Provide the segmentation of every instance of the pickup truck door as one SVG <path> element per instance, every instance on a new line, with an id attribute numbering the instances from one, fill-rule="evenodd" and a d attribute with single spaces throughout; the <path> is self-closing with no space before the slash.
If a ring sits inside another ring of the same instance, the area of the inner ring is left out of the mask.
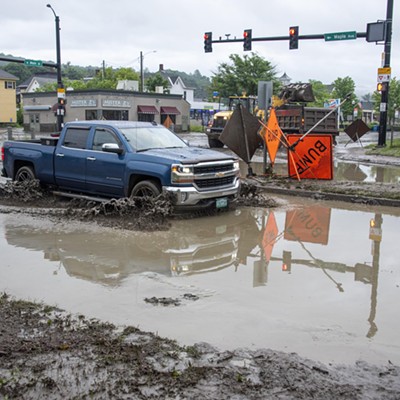
<path id="1" fill-rule="evenodd" d="M 57 185 L 62 188 L 74 190 L 80 190 L 85 191 L 86 187 L 85 173 L 86 170 L 87 146 L 90 130 L 90 128 L 70 127 L 66 130 L 62 144 L 56 148 L 54 159 L 54 174 Z"/>
<path id="2" fill-rule="evenodd" d="M 106 152 L 102 150 L 102 145 L 106 143 L 111 143 L 118 144 L 119 148 L 123 148 L 123 144 L 115 133 L 109 129 L 103 128 L 96 128 L 93 133 L 93 139 L 90 140 L 89 149 L 87 152 L 86 175 L 86 190 L 90 192 L 98 194 L 124 196 L 124 176 L 126 163 L 125 158 L 125 151 L 121 154 Z"/>

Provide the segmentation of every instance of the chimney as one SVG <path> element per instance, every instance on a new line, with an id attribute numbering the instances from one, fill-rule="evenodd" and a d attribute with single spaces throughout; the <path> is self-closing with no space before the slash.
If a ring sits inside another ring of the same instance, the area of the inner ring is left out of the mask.
<path id="1" fill-rule="evenodd" d="M 161 72 L 165 69 L 164 68 L 163 64 L 159 64 L 159 72 Z"/>

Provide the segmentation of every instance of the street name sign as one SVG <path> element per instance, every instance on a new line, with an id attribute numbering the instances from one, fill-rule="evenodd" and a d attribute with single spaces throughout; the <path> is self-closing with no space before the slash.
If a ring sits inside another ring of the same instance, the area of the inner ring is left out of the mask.
<path id="1" fill-rule="evenodd" d="M 34 66 L 38 67 L 43 66 L 43 62 L 40 60 L 32 60 L 26 59 L 25 61 L 24 59 L 24 64 L 28 66 Z"/>
<path id="2" fill-rule="evenodd" d="M 356 31 L 350 31 L 346 32 L 328 33 L 324 34 L 324 37 L 325 41 L 329 41 L 346 40 L 350 40 L 355 39 L 357 38 L 357 34 Z"/>

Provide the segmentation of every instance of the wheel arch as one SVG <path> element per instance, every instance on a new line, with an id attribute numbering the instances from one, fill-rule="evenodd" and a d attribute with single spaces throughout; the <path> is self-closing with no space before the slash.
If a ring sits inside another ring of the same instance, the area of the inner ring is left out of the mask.
<path id="1" fill-rule="evenodd" d="M 159 185 L 162 191 L 162 182 L 160 178 L 156 176 L 152 175 L 144 174 L 132 174 L 131 176 L 130 174 L 128 189 L 126 195 L 129 196 L 132 191 L 133 187 L 137 184 L 142 181 L 148 180 L 153 181 L 158 185 Z"/>
<path id="2" fill-rule="evenodd" d="M 30 161 L 22 160 L 15 160 L 14 164 L 13 173 L 12 179 L 15 180 L 16 175 L 19 169 L 22 167 L 26 166 L 32 168 L 35 175 L 36 175 L 36 172 L 34 163 Z"/>

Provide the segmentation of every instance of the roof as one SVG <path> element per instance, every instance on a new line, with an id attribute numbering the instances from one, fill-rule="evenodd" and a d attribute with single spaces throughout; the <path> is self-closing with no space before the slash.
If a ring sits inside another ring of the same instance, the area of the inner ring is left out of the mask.
<path id="1" fill-rule="evenodd" d="M 0 70 L 0 79 L 18 80 L 19 80 L 19 78 L 3 70 Z"/>
<path id="2" fill-rule="evenodd" d="M 42 73 L 38 73 L 34 75 L 33 75 L 20 84 L 19 87 L 27 87 L 31 84 L 33 80 L 37 80 L 39 84 L 51 83 L 57 81 L 57 75 L 56 73 L 48 72 L 44 72 Z"/>

